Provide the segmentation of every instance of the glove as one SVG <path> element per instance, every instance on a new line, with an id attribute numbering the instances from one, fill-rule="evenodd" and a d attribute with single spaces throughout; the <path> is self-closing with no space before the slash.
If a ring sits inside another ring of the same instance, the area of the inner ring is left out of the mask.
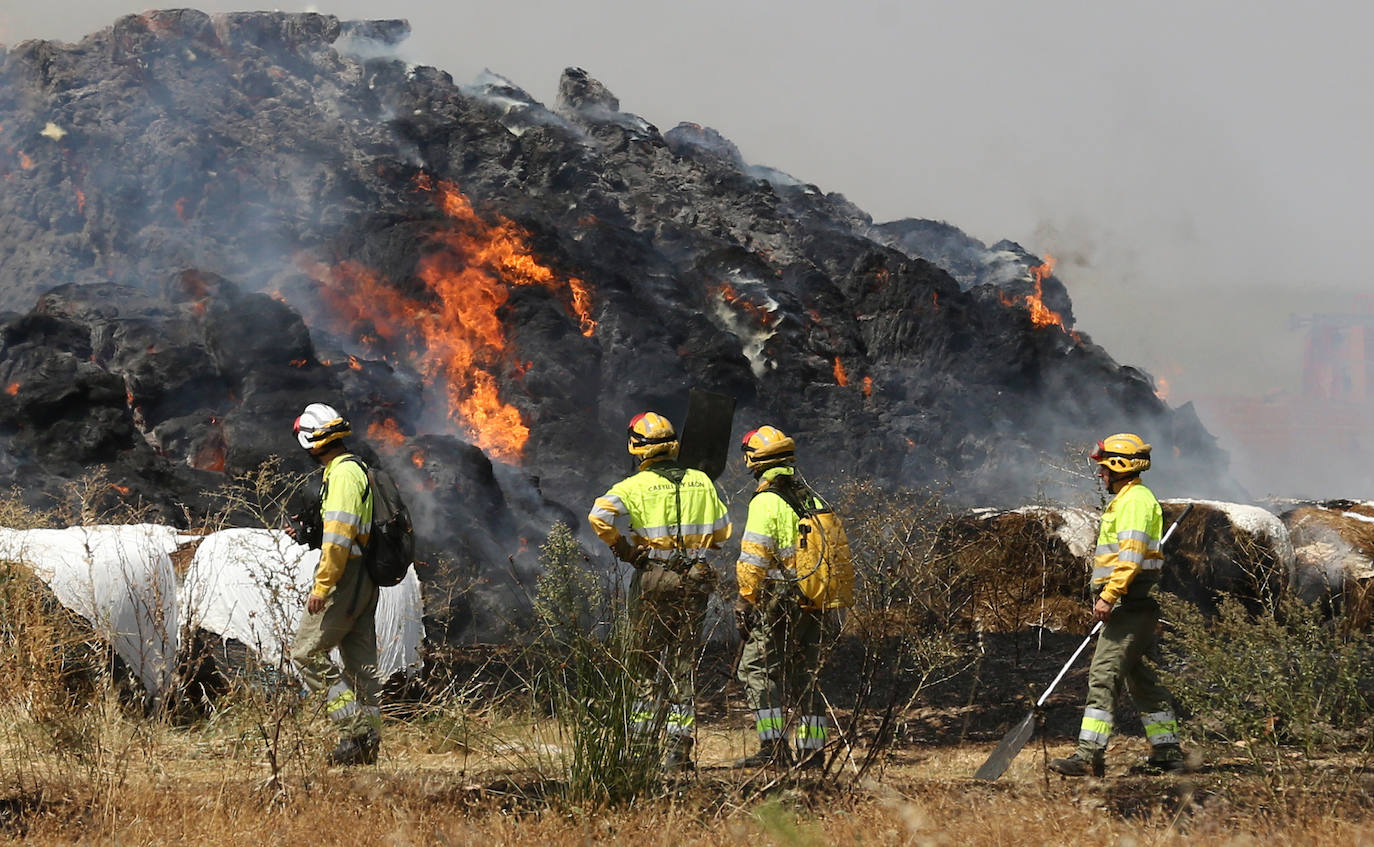
<path id="1" fill-rule="evenodd" d="M 637 554 L 637 549 L 622 537 L 617 539 L 612 547 L 613 554 L 620 560 L 638 567 L 636 562 Z"/>
<path id="2" fill-rule="evenodd" d="M 737 631 L 742 639 L 746 639 L 758 622 L 758 613 L 756 607 L 748 601 L 742 598 L 737 598 L 734 608 L 734 614 Z"/>

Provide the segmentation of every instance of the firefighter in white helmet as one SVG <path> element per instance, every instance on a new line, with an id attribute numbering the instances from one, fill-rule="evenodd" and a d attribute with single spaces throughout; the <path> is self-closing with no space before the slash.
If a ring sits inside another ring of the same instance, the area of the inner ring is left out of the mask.
<path id="1" fill-rule="evenodd" d="M 1179 740 L 1179 728 L 1169 694 L 1146 659 L 1156 651 L 1159 604 L 1150 593 L 1162 574 L 1162 510 L 1154 494 L 1141 481 L 1140 474 L 1150 467 L 1151 446 L 1134 433 L 1116 433 L 1099 442 L 1090 458 L 1098 467 L 1098 474 L 1113 497 L 1102 516 L 1096 548 L 1092 584 L 1097 595 L 1093 611 L 1095 619 L 1105 622 L 1090 665 L 1088 695 L 1075 754 L 1050 761 L 1048 768 L 1066 776 L 1104 775 L 1105 749 L 1113 729 L 1115 703 L 1124 682 L 1142 718 L 1151 750 L 1146 766 L 1158 771 L 1179 772 L 1187 768 Z"/>
<path id="2" fill-rule="evenodd" d="M 822 768 L 829 727 L 818 686 L 828 611 L 852 605 L 853 573 L 848 539 L 830 507 L 795 475 L 795 441 L 773 426 L 764 426 L 745 434 L 741 446 L 747 467 L 759 482 L 750 503 L 737 566 L 738 596 L 735 608 L 737 626 L 743 641 L 738 670 L 759 739 L 760 751 L 736 762 L 735 767 L 788 766 L 794 761 L 786 740 L 789 724 L 795 728 L 798 767 Z"/>
<path id="3" fill-rule="evenodd" d="M 343 439 L 351 434 L 350 424 L 330 405 L 311 402 L 293 424 L 297 441 L 324 468 L 318 515 L 304 515 L 306 526 L 317 520 L 318 537 L 299 540 L 319 544 L 320 554 L 306 608 L 300 621 L 291 654 L 310 692 L 325 695 L 325 711 L 341 730 L 341 739 L 328 757 L 331 764 L 345 765 L 375 763 L 380 743 L 375 615 L 380 590 L 368 575 L 362 559 L 370 534 L 373 510 L 365 464 L 348 450 Z M 330 661 L 329 652 L 338 647 L 343 671 Z"/>
<path id="4" fill-rule="evenodd" d="M 632 729 L 640 741 L 657 740 L 660 730 L 669 736 L 663 763 L 666 770 L 691 769 L 695 725 L 693 667 L 709 597 L 717 578 L 709 557 L 731 534 L 731 525 L 714 483 L 704 472 L 677 464 L 678 438 L 670 421 L 654 411 L 633 416 L 628 427 L 628 449 L 637 464 L 637 471 L 596 499 L 588 517 L 591 527 L 620 559 L 634 566 L 628 594 L 634 648 L 630 669 L 637 679 L 637 699 L 633 706 Z"/>

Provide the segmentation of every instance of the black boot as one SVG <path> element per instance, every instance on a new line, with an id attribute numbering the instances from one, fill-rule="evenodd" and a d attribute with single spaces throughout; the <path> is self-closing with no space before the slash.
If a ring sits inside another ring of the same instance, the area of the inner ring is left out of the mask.
<path id="1" fill-rule="evenodd" d="M 374 728 L 369 728 L 363 735 L 343 736 L 327 758 L 329 765 L 348 766 L 374 764 L 377 759 L 380 743 L 380 732 Z"/>
<path id="2" fill-rule="evenodd" d="M 1188 771 L 1188 764 L 1179 744 L 1161 744 L 1152 747 L 1152 751 L 1145 764 L 1146 769 L 1154 772 L 1171 773 L 1183 773 Z"/>
<path id="3" fill-rule="evenodd" d="M 759 751 L 752 755 L 735 761 L 731 767 L 738 768 L 789 767 L 791 763 L 790 749 L 783 739 L 761 740 Z"/>
<path id="4" fill-rule="evenodd" d="M 1049 770 L 1067 776 L 1079 777 L 1090 775 L 1101 778 L 1105 773 L 1105 761 L 1103 756 L 1095 755 L 1088 759 L 1084 758 L 1077 752 L 1066 758 L 1052 759 L 1048 764 Z"/>

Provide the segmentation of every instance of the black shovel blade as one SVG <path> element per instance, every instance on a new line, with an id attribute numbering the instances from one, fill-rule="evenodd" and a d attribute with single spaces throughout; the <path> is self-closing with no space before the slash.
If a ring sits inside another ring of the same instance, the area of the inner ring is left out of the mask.
<path id="1" fill-rule="evenodd" d="M 1036 723 L 1035 713 L 1031 712 L 1005 735 L 997 747 L 974 775 L 975 778 L 991 781 L 1000 777 L 1034 734 Z"/>
<path id="2" fill-rule="evenodd" d="M 728 459 L 735 404 L 734 397 L 692 387 L 689 393 L 689 404 L 687 414 L 679 440 L 678 463 L 701 470 L 714 480 L 724 471 Z"/>

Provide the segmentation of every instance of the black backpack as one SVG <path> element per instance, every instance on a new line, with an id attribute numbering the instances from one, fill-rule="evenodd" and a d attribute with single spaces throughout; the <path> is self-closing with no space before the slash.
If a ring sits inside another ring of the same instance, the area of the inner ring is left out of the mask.
<path id="1" fill-rule="evenodd" d="M 363 553 L 363 563 L 372 581 L 380 587 L 394 586 L 404 579 L 413 561 L 414 553 L 414 535 L 410 516 L 393 478 L 383 468 L 369 466 L 356 456 L 349 455 L 345 460 L 355 462 L 367 472 L 368 486 L 363 499 L 373 495 L 372 527 L 369 542 Z"/>

